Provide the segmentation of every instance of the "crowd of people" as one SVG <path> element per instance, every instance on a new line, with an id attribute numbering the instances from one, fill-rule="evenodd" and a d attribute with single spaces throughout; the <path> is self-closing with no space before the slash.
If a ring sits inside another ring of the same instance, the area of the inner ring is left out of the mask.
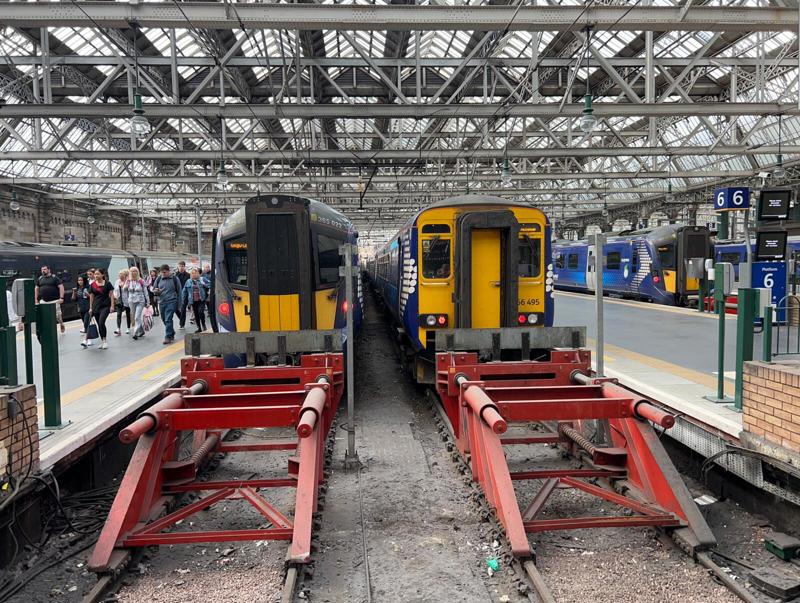
<path id="1" fill-rule="evenodd" d="M 76 303 L 80 316 L 82 337 L 80 345 L 86 349 L 99 339 L 99 349 L 108 349 L 108 330 L 106 323 L 111 314 L 116 314 L 116 327 L 112 334 L 121 338 L 124 318 L 125 334 L 136 340 L 146 336 L 152 327 L 154 317 L 160 317 L 164 327 L 164 345 L 175 341 L 174 318 L 178 318 L 178 329 L 184 330 L 188 321 L 194 324 L 198 333 L 206 330 L 206 311 L 210 311 L 211 267 L 206 263 L 202 271 L 195 267 L 188 271 L 184 261 L 180 261 L 175 272 L 167 263 L 143 276 L 136 266 L 120 270 L 115 281 L 101 268 L 91 268 L 76 278 L 76 285 L 70 293 L 65 292 L 64 283 L 46 266 L 42 266 L 35 288 L 35 303 L 40 304 L 54 304 L 57 323 L 61 333 L 67 332 L 60 307 L 68 298 Z M 6 292 L 11 323 L 18 321 L 10 302 L 11 293 Z"/>

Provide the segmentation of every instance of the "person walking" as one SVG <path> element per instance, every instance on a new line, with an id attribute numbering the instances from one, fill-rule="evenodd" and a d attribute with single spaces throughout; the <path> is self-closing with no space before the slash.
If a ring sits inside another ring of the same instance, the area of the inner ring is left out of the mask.
<path id="1" fill-rule="evenodd" d="M 128 279 L 129 275 L 129 271 L 125 269 L 119 271 L 118 275 L 118 279 L 114 286 L 114 294 L 116 302 L 117 312 L 116 322 L 117 327 L 114 332 L 115 336 L 120 336 L 121 332 L 122 314 L 125 313 L 127 327 L 126 334 L 130 334 L 131 320 L 131 315 L 130 308 L 128 304 L 128 293 L 124 286 Z"/>
<path id="2" fill-rule="evenodd" d="M 149 274 L 145 280 L 150 305 L 153 306 L 154 316 L 159 316 L 158 309 L 153 291 L 154 284 L 158 277 L 158 271 L 154 268 L 149 270 Z"/>
<path id="3" fill-rule="evenodd" d="M 157 278 L 154 288 L 154 294 L 158 300 L 160 313 L 165 327 L 165 337 L 163 344 L 169 344 L 173 342 L 175 337 L 175 332 L 173 320 L 179 303 L 181 303 L 181 283 L 177 276 L 172 274 L 169 265 L 165 264 L 161 268 L 161 275 Z"/>
<path id="4" fill-rule="evenodd" d="M 56 315 L 56 319 L 60 327 L 61 334 L 65 332 L 65 326 L 62 315 L 61 309 L 64 299 L 64 286 L 62 280 L 51 272 L 48 266 L 41 266 L 41 276 L 38 278 L 35 289 L 35 303 L 49 303 L 55 305 Z"/>
<path id="5" fill-rule="evenodd" d="M 189 273 L 186 269 L 185 261 L 182 260 L 178 262 L 177 269 L 175 276 L 180 282 L 181 290 L 183 288 L 190 277 Z M 184 329 L 186 324 L 188 305 L 189 302 L 181 299 L 179 302 L 179 308 L 178 312 L 179 320 L 179 328 Z"/>
<path id="6" fill-rule="evenodd" d="M 76 302 L 80 315 L 83 327 L 80 332 L 85 335 L 80 345 L 86 347 L 92 343 L 87 339 L 86 335 L 91 318 L 91 314 L 89 309 L 90 287 L 85 276 L 81 275 L 76 278 L 76 287 L 72 289 L 72 301 Z"/>
<path id="7" fill-rule="evenodd" d="M 139 270 L 136 266 L 130 268 L 128 279 L 123 287 L 127 293 L 127 299 L 130 310 L 133 315 L 133 339 L 136 340 L 146 334 L 143 325 L 143 311 L 146 305 L 149 305 L 145 281 L 141 278 Z"/>
<path id="8" fill-rule="evenodd" d="M 107 336 L 106 321 L 110 313 L 115 311 L 115 307 L 114 286 L 107 281 L 107 275 L 103 269 L 99 269 L 95 271 L 95 279 L 90 288 L 90 311 L 92 316 L 96 322 L 101 341 L 99 349 L 107 349 Z"/>
<path id="9" fill-rule="evenodd" d="M 183 288 L 183 297 L 182 301 L 184 305 L 191 304 L 195 316 L 196 332 L 199 333 L 206 330 L 205 315 L 205 304 L 207 297 L 207 292 L 198 268 L 191 268 L 190 276 Z"/>

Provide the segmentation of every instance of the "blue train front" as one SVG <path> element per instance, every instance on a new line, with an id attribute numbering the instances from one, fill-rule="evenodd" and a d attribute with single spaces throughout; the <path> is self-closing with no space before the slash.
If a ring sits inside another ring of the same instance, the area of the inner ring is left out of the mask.
<path id="1" fill-rule="evenodd" d="M 341 214 L 320 202 L 291 195 L 266 194 L 249 199 L 244 206 L 229 216 L 217 231 L 214 252 L 214 302 L 219 332 L 248 331 L 290 331 L 343 329 L 345 325 L 345 279 L 339 275 L 341 260 L 339 249 L 342 244 L 351 243 L 355 247 L 357 235 L 351 222 Z M 354 321 L 357 330 L 362 314 L 360 273 L 356 268 L 354 288 L 359 302 L 354 305 Z M 350 260 L 354 266 L 358 266 L 358 256 L 355 252 Z"/>
<path id="2" fill-rule="evenodd" d="M 699 226 L 667 225 L 658 228 L 635 231 L 626 235 L 608 237 L 603 247 L 603 289 L 607 293 L 668 305 L 686 305 L 698 295 L 699 280 L 688 276 L 686 262 L 690 258 L 711 258 L 710 233 L 706 227 Z M 577 241 L 558 241 L 554 243 L 555 285 L 557 289 L 585 292 L 593 292 L 596 287 L 596 272 L 590 257 L 597 255 L 596 247 L 585 240 Z"/>

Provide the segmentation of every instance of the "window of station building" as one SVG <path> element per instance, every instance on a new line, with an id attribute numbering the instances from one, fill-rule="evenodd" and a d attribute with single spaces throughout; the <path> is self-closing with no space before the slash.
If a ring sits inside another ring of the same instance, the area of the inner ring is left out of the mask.
<path id="1" fill-rule="evenodd" d="M 449 278 L 451 272 L 450 259 L 450 252 L 451 242 L 450 238 L 443 238 L 440 236 L 434 236 L 422 239 L 422 269 L 423 277 L 427 279 L 442 279 Z M 448 225 L 429 224 L 422 227 L 422 232 L 426 234 L 434 229 L 443 233 L 449 233 L 450 230 Z"/>
<path id="2" fill-rule="evenodd" d="M 668 244 L 657 247 L 657 251 L 662 270 L 663 269 L 675 269 L 675 244 Z"/>
<path id="3" fill-rule="evenodd" d="M 613 252 L 609 251 L 606 256 L 606 269 L 611 270 L 619 270 L 621 266 L 621 252 Z"/>
<path id="4" fill-rule="evenodd" d="M 334 285 L 338 283 L 339 279 L 339 267 L 341 263 L 341 259 L 339 253 L 339 248 L 341 241 L 322 234 L 317 234 L 317 260 L 319 272 L 319 279 L 320 285 Z"/>
<path id="5" fill-rule="evenodd" d="M 738 265 L 741 261 L 739 252 L 721 252 L 719 261 L 721 262 L 730 263 L 734 265 Z"/>
<path id="6" fill-rule="evenodd" d="M 577 269 L 578 267 L 578 254 L 576 253 L 572 253 L 568 255 L 568 257 L 567 264 L 569 269 Z"/>
<path id="7" fill-rule="evenodd" d="M 531 278 L 539 276 L 541 271 L 541 239 L 537 238 L 533 239 L 524 234 L 520 239 L 519 244 L 519 253 L 518 276 L 525 278 Z"/>
<path id="8" fill-rule="evenodd" d="M 563 254 L 558 254 L 556 257 L 555 261 L 555 265 L 557 269 L 562 269 L 565 267 L 565 263 Z"/>
<path id="9" fill-rule="evenodd" d="M 248 263 L 247 254 L 247 244 L 245 236 L 224 240 L 224 256 L 227 274 L 229 283 L 239 286 L 247 286 Z"/>

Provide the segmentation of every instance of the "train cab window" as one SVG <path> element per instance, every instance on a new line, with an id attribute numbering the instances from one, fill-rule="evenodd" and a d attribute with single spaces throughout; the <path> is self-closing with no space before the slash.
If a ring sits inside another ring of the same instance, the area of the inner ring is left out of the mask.
<path id="1" fill-rule="evenodd" d="M 565 263 L 563 254 L 558 254 L 556 257 L 555 261 L 555 265 L 557 269 L 562 269 L 565 267 Z"/>
<path id="2" fill-rule="evenodd" d="M 734 265 L 738 265 L 741 261 L 739 252 L 721 252 L 719 262 L 730 263 Z"/>
<path id="3" fill-rule="evenodd" d="M 231 239 L 224 241 L 224 259 L 229 283 L 239 286 L 247 286 L 248 263 L 247 256 L 247 244 L 245 235 L 240 237 Z"/>
<path id="4" fill-rule="evenodd" d="M 569 269 L 577 269 L 578 267 L 578 254 L 576 253 L 572 253 L 568 255 L 568 259 L 567 264 Z"/>
<path id="5" fill-rule="evenodd" d="M 450 277 L 451 269 L 450 251 L 451 247 L 451 239 L 440 235 L 450 234 L 450 227 L 445 224 L 427 224 L 422 226 L 422 233 L 426 235 L 431 234 L 435 235 L 422 238 L 422 269 L 423 277 L 427 279 L 445 279 Z"/>
<path id="6" fill-rule="evenodd" d="M 541 239 L 531 239 L 528 235 L 524 235 L 520 238 L 519 245 L 519 253 L 518 276 L 525 278 L 530 278 L 539 276 L 541 269 Z"/>
<path id="7" fill-rule="evenodd" d="M 621 266 L 621 252 L 608 252 L 606 256 L 606 269 L 611 270 L 619 270 Z"/>
<path id="8" fill-rule="evenodd" d="M 322 234 L 317 234 L 317 260 L 319 272 L 319 281 L 320 285 L 334 285 L 338 283 L 339 279 L 339 267 L 341 264 L 341 257 L 339 254 L 339 246 L 341 241 Z"/>
<path id="9" fill-rule="evenodd" d="M 663 269 L 675 269 L 675 244 L 668 244 L 657 247 L 657 251 L 662 270 Z"/>

